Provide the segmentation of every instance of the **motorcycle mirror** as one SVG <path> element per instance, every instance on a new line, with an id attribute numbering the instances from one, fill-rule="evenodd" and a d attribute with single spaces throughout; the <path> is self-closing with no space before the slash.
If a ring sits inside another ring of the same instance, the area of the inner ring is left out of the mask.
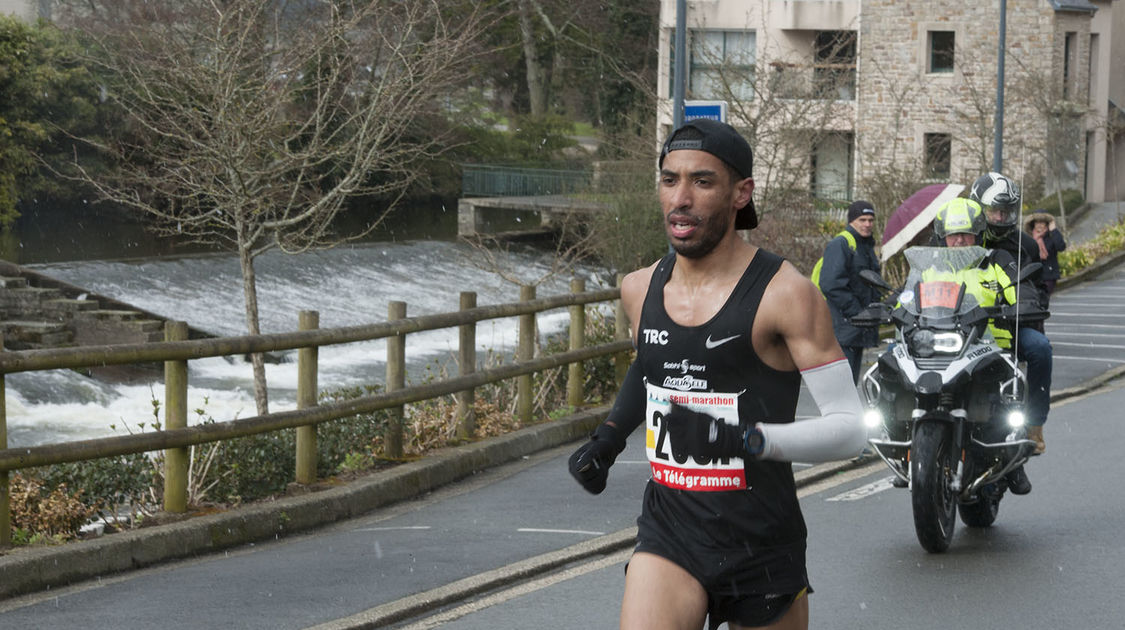
<path id="1" fill-rule="evenodd" d="M 1021 283 L 1040 271 L 1042 268 L 1042 264 L 1038 262 L 1034 262 L 1022 267 L 1020 271 L 1017 283 Z"/>
<path id="2" fill-rule="evenodd" d="M 862 269 L 859 273 L 860 279 L 869 284 L 878 288 L 889 291 L 893 289 L 882 277 L 878 272 L 870 269 Z"/>

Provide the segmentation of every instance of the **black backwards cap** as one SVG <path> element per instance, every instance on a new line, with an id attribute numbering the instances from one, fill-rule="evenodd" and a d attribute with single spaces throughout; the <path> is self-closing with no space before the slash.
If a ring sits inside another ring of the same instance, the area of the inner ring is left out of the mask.
<path id="1" fill-rule="evenodd" d="M 666 140 L 661 151 L 659 162 L 661 168 L 665 156 L 673 150 L 700 150 L 716 156 L 740 175 L 743 179 L 752 177 L 753 156 L 748 142 L 730 125 L 716 120 L 701 118 L 688 121 L 671 133 Z M 759 224 L 752 198 L 745 206 L 737 211 L 735 223 L 736 229 L 743 230 L 753 229 Z"/>

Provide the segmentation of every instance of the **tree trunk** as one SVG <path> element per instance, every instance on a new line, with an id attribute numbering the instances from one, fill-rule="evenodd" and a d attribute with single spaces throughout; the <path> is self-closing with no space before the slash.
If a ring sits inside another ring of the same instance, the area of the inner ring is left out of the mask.
<path id="1" fill-rule="evenodd" d="M 546 111 L 546 101 L 544 71 L 541 63 L 539 62 L 534 30 L 527 0 L 518 0 L 520 32 L 525 59 L 530 107 L 530 113 L 535 116 L 542 116 Z"/>
<path id="2" fill-rule="evenodd" d="M 259 316 L 256 287 L 256 277 L 250 247 L 239 243 L 239 258 L 243 284 L 247 327 L 250 335 L 260 335 Z M 263 415 L 268 413 L 268 396 L 263 354 L 259 353 L 250 354 L 253 369 L 254 391 L 257 413 Z"/>
<path id="3" fill-rule="evenodd" d="M 1061 186 L 1056 186 L 1056 191 L 1059 214 L 1059 220 L 1058 225 L 1062 228 L 1061 231 L 1064 237 L 1068 237 L 1068 223 L 1064 201 L 1062 193 Z"/>

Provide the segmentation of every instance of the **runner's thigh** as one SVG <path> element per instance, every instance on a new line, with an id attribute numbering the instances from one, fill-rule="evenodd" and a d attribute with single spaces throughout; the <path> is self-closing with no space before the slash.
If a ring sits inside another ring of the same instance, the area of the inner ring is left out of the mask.
<path id="1" fill-rule="evenodd" d="M 622 630 L 698 630 L 703 627 L 707 612 L 707 596 L 702 586 L 685 570 L 669 560 L 651 553 L 639 552 L 632 556 L 627 571 L 620 626 Z"/>

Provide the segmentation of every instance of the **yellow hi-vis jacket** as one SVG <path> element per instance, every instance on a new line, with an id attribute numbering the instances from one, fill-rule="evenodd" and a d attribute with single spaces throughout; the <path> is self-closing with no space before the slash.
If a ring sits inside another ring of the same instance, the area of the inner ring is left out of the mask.
<path id="1" fill-rule="evenodd" d="M 981 307 L 995 306 L 1002 294 L 1003 303 L 1016 304 L 1016 288 L 1011 279 L 1001 266 L 986 259 L 979 267 L 952 272 L 927 269 L 922 272 L 922 281 L 950 281 L 965 284 L 965 294 L 973 296 Z M 990 318 L 989 330 L 1000 348 L 1009 349 L 1012 344 L 1012 331 L 996 326 Z"/>

